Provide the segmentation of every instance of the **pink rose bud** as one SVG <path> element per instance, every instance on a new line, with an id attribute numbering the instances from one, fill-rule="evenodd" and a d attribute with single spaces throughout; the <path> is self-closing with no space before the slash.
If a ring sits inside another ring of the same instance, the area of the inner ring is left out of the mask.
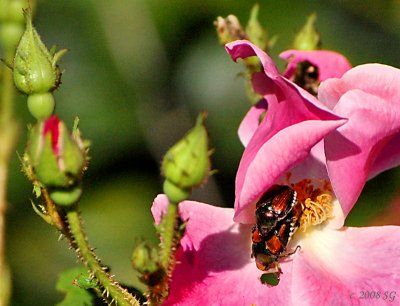
<path id="1" fill-rule="evenodd" d="M 79 198 L 81 191 L 75 188 L 80 185 L 80 183 L 85 163 L 85 154 L 81 139 L 75 139 L 68 131 L 65 124 L 59 120 L 57 116 L 51 116 L 50 118 L 35 125 L 31 130 L 30 138 L 27 150 L 28 159 L 33 169 L 34 174 L 37 180 L 44 186 L 49 188 L 51 197 L 53 195 L 63 203 L 59 203 L 52 197 L 57 204 L 66 205 L 65 202 L 70 202 L 67 195 L 74 196 L 75 201 Z"/>

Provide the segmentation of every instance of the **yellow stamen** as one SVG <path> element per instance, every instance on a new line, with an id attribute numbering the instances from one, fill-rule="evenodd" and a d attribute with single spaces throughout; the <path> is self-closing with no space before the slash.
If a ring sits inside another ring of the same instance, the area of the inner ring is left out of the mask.
<path id="1" fill-rule="evenodd" d="M 314 202 L 311 198 L 307 198 L 303 203 L 303 213 L 300 219 L 300 228 L 304 233 L 309 226 L 313 226 L 318 225 L 322 223 L 328 219 L 333 217 L 332 210 L 332 196 L 324 193 L 317 196 Z"/>

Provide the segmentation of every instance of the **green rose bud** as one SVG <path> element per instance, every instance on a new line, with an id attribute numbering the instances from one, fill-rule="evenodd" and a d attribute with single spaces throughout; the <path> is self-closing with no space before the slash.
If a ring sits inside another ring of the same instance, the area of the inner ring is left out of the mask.
<path id="1" fill-rule="evenodd" d="M 135 270 L 142 274 L 147 273 L 153 273 L 159 270 L 160 266 L 158 262 L 159 260 L 158 253 L 156 249 L 151 247 L 146 242 L 142 242 L 137 246 L 133 252 L 131 259 L 132 265 Z"/>
<path id="2" fill-rule="evenodd" d="M 197 120 L 195 127 L 190 130 L 182 139 L 167 151 L 162 163 L 162 172 L 166 179 L 164 186 L 164 191 L 170 200 L 177 203 L 187 198 L 192 188 L 198 186 L 204 182 L 209 174 L 210 168 L 208 145 L 208 137 L 206 129 L 204 125 L 205 115 L 201 113 Z"/>
<path id="3" fill-rule="evenodd" d="M 321 42 L 320 35 L 316 29 L 315 24 L 317 17 L 315 13 L 309 16 L 306 23 L 300 31 L 296 36 L 293 45 L 294 49 L 307 51 L 316 50 L 321 48 Z"/>
<path id="4" fill-rule="evenodd" d="M 26 23 L 26 28 L 17 47 L 16 54 L 14 60 L 13 67 L 14 81 L 17 88 L 22 92 L 29 95 L 36 93 L 45 93 L 53 90 L 57 88 L 60 82 L 61 72 L 56 63 L 67 50 L 61 50 L 54 54 L 49 51 L 43 43 L 39 35 L 32 24 L 31 13 L 29 9 L 24 11 Z"/>
<path id="5" fill-rule="evenodd" d="M 69 205 L 75 203 L 79 198 L 81 194 L 80 182 L 85 162 L 85 156 L 84 151 L 80 144 L 71 136 L 64 123 L 59 120 L 55 115 L 48 119 L 39 123 L 32 128 L 27 150 L 27 154 L 35 176 L 38 181 L 44 186 L 48 187 L 51 198 L 59 205 Z"/>

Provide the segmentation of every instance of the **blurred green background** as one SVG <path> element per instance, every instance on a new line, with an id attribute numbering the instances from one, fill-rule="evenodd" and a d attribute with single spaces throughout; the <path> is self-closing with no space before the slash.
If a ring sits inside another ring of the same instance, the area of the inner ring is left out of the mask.
<path id="1" fill-rule="evenodd" d="M 56 45 L 70 49 L 59 65 L 65 70 L 60 89 L 56 92 L 57 112 L 71 127 L 76 114 L 80 117 L 80 126 L 84 136 L 92 141 L 91 164 L 84 183 L 85 191 L 81 207 L 90 241 L 106 265 L 110 265 L 119 280 L 130 285 L 138 285 L 130 265 L 130 256 L 138 236 L 156 241 L 149 209 L 153 199 L 161 190 L 159 174 L 159 162 L 164 152 L 193 124 L 198 112 L 205 109 L 209 112 L 207 123 L 215 152 L 212 166 L 220 171 L 210 179 L 208 184 L 193 194 L 193 199 L 223 206 L 231 206 L 234 199 L 234 176 L 243 149 L 236 135 L 237 127 L 248 108 L 243 81 L 239 75 L 242 66 L 233 63 L 218 42 L 213 24 L 216 17 L 235 13 L 245 25 L 254 1 L 234 1 L 120 0 L 116 1 L 96 0 L 71 0 L 67 1 L 39 1 L 34 23 L 47 46 Z M 278 34 L 279 39 L 272 53 L 273 57 L 288 48 L 295 34 L 304 23 L 307 15 L 313 12 L 318 14 L 317 26 L 322 34 L 324 48 L 338 51 L 346 55 L 354 65 L 370 62 L 378 62 L 400 67 L 400 2 L 394 0 L 324 1 L 308 0 L 300 1 L 282 0 L 278 1 L 260 1 L 260 21 L 268 30 L 270 36 Z M 8 258 L 12 268 L 14 283 L 13 305 L 53 305 L 63 298 L 54 288 L 59 272 L 76 265 L 75 253 L 69 250 L 65 241 L 57 242 L 58 234 L 32 211 L 29 200 L 32 196 L 31 187 L 20 171 L 20 164 L 14 155 L 9 189 L 8 232 Z M 368 224 L 399 190 L 400 174 L 395 170 L 383 174 L 369 183 L 360 200 L 365 203 L 352 213 L 349 223 L 355 225 Z M 34 121 L 25 107 L 25 97 L 18 96 L 18 113 L 22 126 Z M 19 143 L 18 152 L 22 152 L 26 136 L 23 130 Z"/>

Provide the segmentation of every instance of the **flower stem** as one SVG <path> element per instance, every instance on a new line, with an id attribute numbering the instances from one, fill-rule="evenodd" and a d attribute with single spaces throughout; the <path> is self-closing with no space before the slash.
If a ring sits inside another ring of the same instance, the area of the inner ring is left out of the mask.
<path id="1" fill-rule="evenodd" d="M 73 241 L 72 240 L 72 245 L 77 252 L 79 257 L 90 270 L 97 280 L 100 286 L 104 289 L 103 294 L 103 298 L 110 301 L 110 304 L 114 302 L 118 305 L 124 306 L 135 305 L 141 305 L 127 290 L 122 288 L 106 271 L 106 267 L 101 264 L 100 261 L 94 253 L 92 248 L 89 246 L 88 241 L 84 233 L 79 214 L 76 210 L 69 210 L 66 215 Z"/>
<path id="2" fill-rule="evenodd" d="M 162 239 L 163 245 L 161 257 L 161 264 L 168 273 L 171 269 L 171 259 L 175 248 L 176 238 L 177 223 L 178 209 L 178 204 L 170 201 L 168 206 L 167 213 L 163 219 L 164 225 L 162 231 L 162 235 L 163 235 Z"/>
<path id="3" fill-rule="evenodd" d="M 13 113 L 13 106 L 15 95 L 15 90 L 12 70 L 6 66 L 2 63 L 3 68 L 3 72 L 2 74 L 3 78 L 2 83 L 3 81 L 3 87 L 1 96 L 1 100 L 0 123 L 4 123 L 12 121 Z M 13 58 L 14 54 L 14 50 L 9 50 L 6 54 L 6 62 L 11 62 Z"/>
<path id="4" fill-rule="evenodd" d="M 14 90 L 13 78 L 11 69 L 3 68 L 2 75 L 2 88 L 0 104 L 0 189 L 0 306 L 8 305 L 11 292 L 11 275 L 6 263 L 5 254 L 5 218 L 7 207 L 7 186 L 9 167 L 10 158 L 16 144 L 18 130 L 18 126 L 13 117 L 13 105 L 15 93 Z M 14 52 L 8 51 L 6 55 L 6 60 L 11 60 Z"/>

